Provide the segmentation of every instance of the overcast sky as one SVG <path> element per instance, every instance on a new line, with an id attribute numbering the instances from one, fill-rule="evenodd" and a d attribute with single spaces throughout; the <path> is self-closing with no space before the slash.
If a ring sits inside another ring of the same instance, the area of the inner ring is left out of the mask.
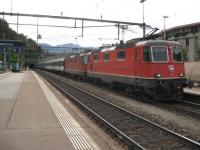
<path id="1" fill-rule="evenodd" d="M 99 19 L 103 18 L 104 19 L 122 21 L 127 21 L 131 22 L 142 23 L 142 5 L 139 0 L 0 0 L 0 11 L 11 12 L 11 1 L 12 3 L 12 13 L 26 13 L 35 14 L 52 15 L 56 15 L 60 16 L 62 11 L 63 16 L 92 18 Z M 197 22 L 200 22 L 200 0 L 146 0 L 144 4 L 145 14 L 145 22 L 153 27 L 157 27 L 161 30 L 163 30 L 164 26 L 163 16 L 165 15 L 170 17 L 166 21 L 166 28 L 174 27 L 175 26 Z M 76 43 L 82 46 L 98 46 L 105 43 L 117 42 L 117 27 L 105 28 L 85 29 L 83 38 L 80 37 L 81 33 L 80 29 L 55 28 L 45 27 L 39 27 L 39 32 L 42 36 L 42 39 L 39 40 L 39 43 L 48 43 L 52 45 L 55 45 L 67 43 Z M 37 28 L 30 26 L 19 26 L 19 33 L 22 33 L 27 36 L 36 40 Z M 74 25 L 74 21 L 66 20 L 59 20 L 45 19 L 39 18 L 39 24 L 69 25 Z M 142 36 L 142 32 L 141 27 L 133 26 L 129 29 L 133 32 L 126 31 L 124 35 L 125 35 L 125 40 Z M 36 24 L 37 22 L 36 18 L 19 17 L 19 23 L 32 23 Z M 5 19 L 9 22 L 16 22 L 16 17 L 5 16 Z M 92 23 L 85 23 L 85 25 L 102 25 L 106 24 Z M 14 25 L 10 25 L 11 28 L 15 30 L 18 28 Z M 81 25 L 81 22 L 77 22 L 77 25 Z"/>

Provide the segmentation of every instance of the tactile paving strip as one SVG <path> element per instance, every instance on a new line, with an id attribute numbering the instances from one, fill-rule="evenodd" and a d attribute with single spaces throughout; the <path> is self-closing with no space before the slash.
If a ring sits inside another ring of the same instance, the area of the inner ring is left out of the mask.
<path id="1" fill-rule="evenodd" d="M 78 123 L 74 120 L 70 114 L 57 99 L 51 92 L 47 92 L 49 91 L 48 88 L 40 78 L 33 72 L 34 76 L 36 77 L 46 96 L 48 101 L 56 115 L 63 128 L 64 129 L 66 134 L 67 134 L 75 149 L 80 150 L 92 150 L 92 148 L 88 142 L 86 140 L 81 134 L 77 127 L 77 125 Z"/>

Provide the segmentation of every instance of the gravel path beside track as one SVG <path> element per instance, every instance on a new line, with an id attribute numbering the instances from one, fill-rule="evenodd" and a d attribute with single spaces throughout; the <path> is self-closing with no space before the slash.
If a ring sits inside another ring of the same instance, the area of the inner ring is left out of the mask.
<path id="1" fill-rule="evenodd" d="M 106 100 L 114 104 L 126 109 L 139 115 L 145 118 L 161 125 L 180 134 L 192 139 L 198 142 L 200 142 L 200 128 L 199 123 L 200 125 L 200 120 L 197 120 L 191 117 L 181 115 L 166 109 L 143 102 L 129 98 L 126 97 L 111 91 L 111 90 L 106 89 L 87 83 L 78 81 L 74 83 L 74 80 L 68 79 L 66 79 L 69 83 L 74 84 L 100 97 L 105 98 L 106 96 Z"/>

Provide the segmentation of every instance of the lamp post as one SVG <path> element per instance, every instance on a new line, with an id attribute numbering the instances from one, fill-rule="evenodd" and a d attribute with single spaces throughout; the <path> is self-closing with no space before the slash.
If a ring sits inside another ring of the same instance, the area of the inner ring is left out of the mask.
<path id="1" fill-rule="evenodd" d="M 77 44 L 77 37 L 75 37 L 75 44 Z"/>
<path id="2" fill-rule="evenodd" d="M 38 16 L 37 18 L 37 33 L 36 38 L 37 40 L 36 39 L 38 45 Z"/>
<path id="3" fill-rule="evenodd" d="M 166 36 L 165 25 L 165 19 L 170 17 L 166 16 L 163 16 L 164 22 L 164 40 L 166 40 Z"/>
<path id="4" fill-rule="evenodd" d="M 12 0 L 11 1 L 11 15 L 12 13 L 12 3 L 13 5 Z"/>
<path id="5" fill-rule="evenodd" d="M 145 28 L 144 15 L 144 2 L 147 0 L 140 0 L 140 4 L 141 2 L 143 5 L 143 38 L 145 38 L 145 33 L 146 35 L 145 31 Z"/>
<path id="6" fill-rule="evenodd" d="M 99 42 L 99 47 L 101 47 L 101 44 L 102 38 L 98 38 Z"/>

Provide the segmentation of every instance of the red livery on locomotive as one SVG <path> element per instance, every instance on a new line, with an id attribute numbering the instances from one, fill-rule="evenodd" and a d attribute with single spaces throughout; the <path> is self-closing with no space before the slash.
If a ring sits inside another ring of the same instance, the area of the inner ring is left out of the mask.
<path id="1" fill-rule="evenodd" d="M 122 41 L 119 45 L 109 47 L 105 47 L 102 49 L 84 53 L 72 55 L 65 58 L 64 72 L 69 74 L 78 76 L 84 78 L 90 79 L 94 81 L 99 81 L 108 83 L 118 87 L 130 90 L 139 92 L 143 92 L 151 96 L 156 100 L 173 100 L 182 97 L 183 91 L 183 87 L 185 87 L 187 82 L 185 76 L 184 64 L 182 58 L 182 50 L 180 44 L 176 42 L 171 41 L 155 40 L 150 40 L 146 41 L 142 41 L 129 43 L 124 44 Z"/>
<path id="2" fill-rule="evenodd" d="M 146 41 L 136 41 L 124 44 L 123 42 L 115 46 L 105 47 L 98 50 L 94 50 L 89 52 L 85 52 L 68 55 L 67 57 L 59 59 L 53 60 L 43 63 L 39 64 L 39 67 L 47 70 L 64 72 L 73 76 L 77 76 L 84 79 L 88 79 L 97 82 L 102 82 L 107 83 L 115 87 L 138 93 L 146 94 L 150 96 L 156 100 L 173 100 L 182 98 L 183 94 L 183 88 L 187 86 L 187 80 L 185 76 L 184 63 L 182 59 L 182 50 L 180 44 L 176 42 L 171 41 L 155 40 L 148 40 Z"/>

